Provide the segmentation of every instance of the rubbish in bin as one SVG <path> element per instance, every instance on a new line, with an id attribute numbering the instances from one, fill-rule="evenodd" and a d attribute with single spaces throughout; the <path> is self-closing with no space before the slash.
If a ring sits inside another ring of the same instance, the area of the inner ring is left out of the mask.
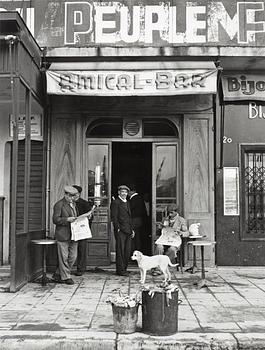
<path id="1" fill-rule="evenodd" d="M 120 289 L 116 289 L 115 292 L 118 292 L 118 296 L 117 294 L 111 296 L 107 299 L 107 303 L 110 303 L 112 306 L 114 329 L 115 333 L 126 334 L 135 332 L 137 324 L 138 318 L 138 311 L 139 305 L 141 301 L 140 296 L 140 292 L 133 295 L 124 294 Z"/>
<path id="2" fill-rule="evenodd" d="M 142 295 L 142 328 L 143 332 L 153 335 L 170 335 L 175 334 L 178 330 L 178 305 L 182 302 L 178 300 L 178 287 L 173 285 L 174 284 L 170 284 L 166 286 L 158 286 L 151 288 L 143 290 Z"/>

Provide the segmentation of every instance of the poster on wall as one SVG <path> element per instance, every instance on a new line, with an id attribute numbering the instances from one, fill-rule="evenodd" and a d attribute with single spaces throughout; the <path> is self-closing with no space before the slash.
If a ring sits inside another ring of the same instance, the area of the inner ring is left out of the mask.
<path id="1" fill-rule="evenodd" d="M 223 182 L 224 196 L 224 215 L 229 216 L 234 216 L 239 215 L 239 171 L 238 167 L 224 167 L 223 172 L 223 178 L 224 184 Z"/>
<path id="2" fill-rule="evenodd" d="M 41 137 L 42 135 L 42 116 L 38 114 L 32 114 L 31 117 L 31 137 Z M 25 121 L 26 123 L 26 118 L 25 114 L 20 114 L 18 117 L 18 137 L 25 137 L 25 132 L 26 126 Z M 13 137 L 13 130 L 12 115 L 9 116 L 10 130 L 10 137 Z"/>

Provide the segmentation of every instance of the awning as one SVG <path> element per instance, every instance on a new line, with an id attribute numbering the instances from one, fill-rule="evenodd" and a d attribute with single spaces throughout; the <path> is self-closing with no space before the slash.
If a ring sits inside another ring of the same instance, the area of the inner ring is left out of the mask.
<path id="1" fill-rule="evenodd" d="M 265 101 L 265 74 L 251 74 L 244 72 L 231 72 L 222 75 L 222 82 L 224 101 L 238 101 L 240 100 L 251 101 L 255 100 L 260 101 Z"/>
<path id="2" fill-rule="evenodd" d="M 216 86 L 217 70 L 213 62 L 195 62 L 190 62 L 89 62 L 53 63 L 50 68 L 46 73 L 47 79 L 47 94 L 64 95 L 101 96 L 138 96 L 171 95 L 206 94 L 216 94 Z"/>

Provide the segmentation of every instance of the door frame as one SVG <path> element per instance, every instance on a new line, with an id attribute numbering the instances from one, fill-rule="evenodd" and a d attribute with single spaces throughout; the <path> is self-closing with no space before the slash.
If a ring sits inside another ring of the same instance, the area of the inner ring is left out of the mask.
<path id="1" fill-rule="evenodd" d="M 176 146 L 176 196 L 175 198 L 178 206 L 182 208 L 182 201 L 183 195 L 180 191 L 181 185 L 181 179 L 180 174 L 182 173 L 181 168 L 182 160 L 180 150 L 179 140 L 173 140 L 173 138 L 171 142 L 170 140 L 164 141 L 152 142 L 152 207 L 152 214 L 151 227 L 152 234 L 151 243 L 152 245 L 151 250 L 153 255 L 155 252 L 155 241 L 157 237 L 156 233 L 157 231 L 157 207 L 156 184 L 156 152 L 155 150 L 157 146 Z"/>
<path id="2" fill-rule="evenodd" d="M 86 151 L 84 172 L 85 186 L 86 194 L 88 187 L 86 174 L 88 169 L 88 156 L 87 152 L 89 144 L 102 145 L 108 145 L 109 149 L 108 154 L 109 157 L 108 162 L 108 177 L 109 181 L 108 186 L 108 207 L 109 211 L 108 215 L 109 221 L 108 230 L 109 242 L 111 241 L 113 232 L 112 233 L 110 218 L 111 191 L 112 177 L 112 146 L 113 142 L 118 143 L 126 143 L 124 142 L 134 143 L 138 142 L 145 143 L 152 143 L 152 176 L 151 181 L 152 197 L 152 202 L 150 207 L 152 211 L 151 214 L 151 236 L 152 234 L 150 245 L 151 243 L 151 249 L 152 255 L 154 252 L 154 243 L 156 236 L 156 195 L 155 160 L 155 148 L 158 146 L 172 145 L 176 146 L 176 157 L 177 155 L 176 164 L 176 174 L 177 178 L 176 185 L 176 193 L 177 203 L 181 209 L 183 202 L 183 193 L 180 192 L 182 180 L 181 178 L 182 168 L 182 163 L 183 163 L 181 155 L 180 139 L 168 138 L 148 138 L 134 139 L 112 138 L 106 138 L 101 141 L 97 138 L 86 138 Z"/>
<path id="3" fill-rule="evenodd" d="M 102 259 L 95 257 L 91 259 L 91 265 L 97 264 L 97 263 L 101 264 L 110 263 L 110 246 L 112 230 L 111 229 L 110 213 L 111 195 L 111 185 L 112 161 L 111 163 L 112 155 L 112 144 L 109 139 L 105 139 L 101 141 L 97 139 L 93 138 L 86 138 L 85 156 L 84 175 L 85 193 L 88 193 L 88 180 L 87 176 L 88 172 L 88 151 L 89 145 L 104 145 L 108 147 L 108 160 L 107 158 L 108 171 L 107 176 L 108 174 L 107 204 L 107 212 L 108 210 L 107 219 L 107 239 L 101 238 L 96 238 L 93 240 L 89 240 L 88 244 L 98 244 L 108 242 L 107 250 L 108 254 L 107 258 L 102 257 Z M 95 198 L 89 196 L 88 199 Z M 94 215 L 97 215 L 97 210 L 96 210 Z M 102 261 L 99 260 L 104 260 Z"/>

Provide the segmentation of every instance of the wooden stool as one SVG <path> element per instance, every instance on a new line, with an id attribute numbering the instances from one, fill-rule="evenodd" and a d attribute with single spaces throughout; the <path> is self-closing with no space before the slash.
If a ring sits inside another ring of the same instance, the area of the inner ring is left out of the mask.
<path id="1" fill-rule="evenodd" d="M 57 243 L 56 240 L 50 239 L 46 238 L 48 239 L 43 239 L 31 240 L 32 243 L 36 245 L 39 245 L 43 247 L 43 272 L 42 277 L 38 278 L 35 282 L 39 282 L 41 281 L 42 286 L 46 286 L 46 284 L 50 282 L 54 282 L 53 280 L 49 279 L 46 275 L 46 248 L 48 245 L 52 245 Z"/>
<path id="2" fill-rule="evenodd" d="M 188 243 L 193 245 L 194 251 L 196 251 L 196 247 L 201 247 L 201 281 L 200 281 L 195 284 L 198 286 L 198 290 L 199 289 L 203 287 L 207 287 L 207 282 L 205 277 L 205 273 L 204 256 L 204 247 L 209 246 L 210 246 L 216 243 L 217 242 L 205 241 L 193 241 Z"/>
<path id="3" fill-rule="evenodd" d="M 196 248 L 197 247 L 193 246 L 193 263 L 191 267 L 185 270 L 187 272 L 191 272 L 189 273 L 194 274 L 198 270 L 197 266 L 196 253 Z M 196 239 L 200 239 L 206 236 L 199 235 L 195 235 L 193 236 L 189 236 L 188 239 L 193 240 L 186 243 L 189 244 L 193 243 Z"/>

